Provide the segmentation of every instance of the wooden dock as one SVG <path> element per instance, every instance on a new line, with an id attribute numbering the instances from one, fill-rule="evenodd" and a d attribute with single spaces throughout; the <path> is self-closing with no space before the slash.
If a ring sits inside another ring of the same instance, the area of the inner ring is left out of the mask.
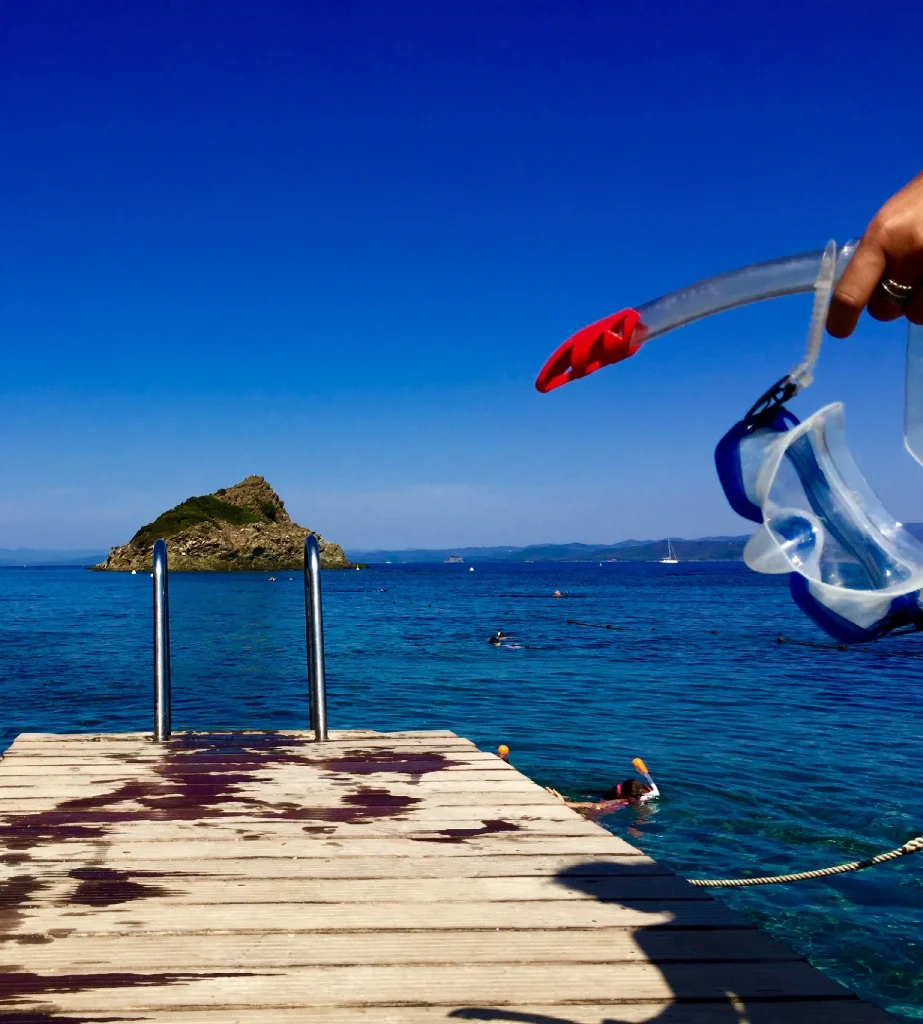
<path id="1" fill-rule="evenodd" d="M 861 1002 L 791 952 L 601 827 L 586 821 L 506 763 L 449 732 L 339 732 L 317 745 L 308 733 L 181 734 L 162 747 L 142 735 L 21 735 L 0 760 L 0 1020 L 26 1022 L 181 1021 L 193 1024 L 427 1024 L 465 1020 L 561 1024 L 769 1024 L 881 1024 L 894 1018 Z"/>

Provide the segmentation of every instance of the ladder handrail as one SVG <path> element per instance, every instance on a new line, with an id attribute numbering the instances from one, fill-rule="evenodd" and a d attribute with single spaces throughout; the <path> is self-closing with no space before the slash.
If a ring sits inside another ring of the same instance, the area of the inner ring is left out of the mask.
<path id="1" fill-rule="evenodd" d="M 153 551 L 154 664 L 154 738 L 156 742 L 163 742 L 171 736 L 171 675 L 169 619 L 167 547 L 163 538 L 155 540 Z"/>
<path id="2" fill-rule="evenodd" d="M 316 537 L 312 533 L 305 537 L 304 556 L 304 571 L 307 665 L 309 689 L 310 723 L 317 741 L 328 740 L 326 704 L 325 664 L 320 571 L 320 552 Z"/>

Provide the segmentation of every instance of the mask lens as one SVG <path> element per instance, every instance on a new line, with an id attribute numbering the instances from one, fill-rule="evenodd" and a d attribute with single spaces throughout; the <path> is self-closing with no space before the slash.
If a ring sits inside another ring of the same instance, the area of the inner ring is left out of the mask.
<path id="1" fill-rule="evenodd" d="M 869 591 L 903 590 L 922 584 L 923 548 L 882 506 L 859 471 L 846 445 L 842 405 L 837 403 L 819 411 L 797 428 L 777 437 L 769 449 L 756 485 L 767 530 L 792 568 L 809 580 L 848 590 Z"/>
<path id="2" fill-rule="evenodd" d="M 820 548 L 823 534 L 816 521 L 801 515 L 781 515 L 773 524 L 772 531 L 777 541 L 785 552 L 792 566 L 799 569 L 806 565 L 811 564 Z"/>

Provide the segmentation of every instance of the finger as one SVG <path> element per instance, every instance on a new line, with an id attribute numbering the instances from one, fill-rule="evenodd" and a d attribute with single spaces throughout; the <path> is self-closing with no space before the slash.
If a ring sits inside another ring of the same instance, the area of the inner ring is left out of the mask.
<path id="1" fill-rule="evenodd" d="M 833 337 L 846 338 L 853 332 L 860 316 L 872 296 L 885 269 L 886 263 L 885 253 L 880 243 L 876 240 L 863 237 L 834 291 L 827 317 L 827 330 Z"/>

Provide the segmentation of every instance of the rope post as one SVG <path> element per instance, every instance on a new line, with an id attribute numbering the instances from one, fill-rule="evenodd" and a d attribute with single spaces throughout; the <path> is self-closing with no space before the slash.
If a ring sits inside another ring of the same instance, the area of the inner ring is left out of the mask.
<path id="1" fill-rule="evenodd" d="M 304 558 L 304 572 L 307 666 L 309 690 L 310 725 L 315 734 L 315 741 L 328 740 L 326 705 L 325 670 L 319 547 L 316 537 L 311 533 L 305 537 Z"/>
<path id="2" fill-rule="evenodd" d="M 156 742 L 163 742 L 169 739 L 171 734 L 171 676 L 169 622 L 167 549 L 164 539 L 157 539 L 153 548 L 153 598 L 154 620 L 154 738 Z"/>

